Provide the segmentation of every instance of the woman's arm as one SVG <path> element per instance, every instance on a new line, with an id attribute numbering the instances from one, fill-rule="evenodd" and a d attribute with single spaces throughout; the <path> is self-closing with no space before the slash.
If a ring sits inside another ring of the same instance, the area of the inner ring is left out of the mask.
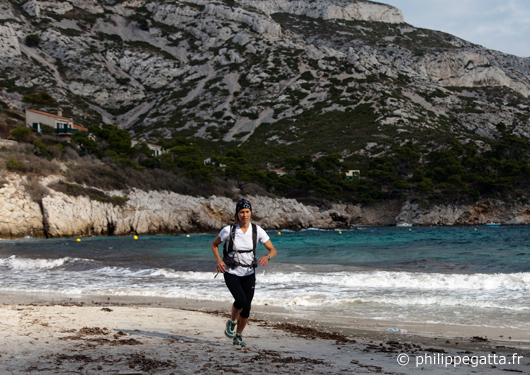
<path id="1" fill-rule="evenodd" d="M 272 259 L 277 255 L 277 252 L 272 243 L 269 239 L 268 241 L 264 243 L 264 245 L 269 252 L 268 256 L 262 256 L 264 257 L 260 258 L 259 263 L 263 266 L 267 266 L 269 259 L 268 257 L 269 255 L 271 260 Z"/>
<path id="2" fill-rule="evenodd" d="M 216 259 L 217 264 L 216 269 L 218 273 L 224 273 L 226 272 L 225 265 L 219 254 L 219 250 L 218 246 L 223 242 L 219 236 L 217 236 L 212 243 L 211 246 L 213 254 Z"/>

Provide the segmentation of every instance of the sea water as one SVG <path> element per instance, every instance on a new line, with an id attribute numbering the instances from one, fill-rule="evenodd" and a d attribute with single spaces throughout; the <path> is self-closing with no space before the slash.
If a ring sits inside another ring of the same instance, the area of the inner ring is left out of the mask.
<path id="1" fill-rule="evenodd" d="M 530 226 L 507 226 L 481 227 L 361 227 L 345 231 L 315 230 L 268 232 L 279 255 L 265 267 L 258 267 L 254 304 L 280 306 L 298 312 L 377 319 L 528 328 L 530 307 Z M 61 293 L 67 296 L 96 295 L 127 296 L 146 296 L 231 302 L 231 297 L 221 276 L 215 277 L 215 264 L 210 245 L 217 234 L 192 234 L 172 236 L 106 237 L 59 239 L 0 240 L 0 291 L 23 293 Z M 258 246 L 258 257 L 268 254 L 263 245 Z"/>

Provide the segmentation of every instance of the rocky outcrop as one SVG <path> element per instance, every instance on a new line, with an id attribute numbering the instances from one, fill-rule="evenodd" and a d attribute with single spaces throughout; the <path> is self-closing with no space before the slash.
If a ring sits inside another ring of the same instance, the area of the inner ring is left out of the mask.
<path id="1" fill-rule="evenodd" d="M 406 222 L 415 225 L 483 225 L 489 223 L 498 223 L 512 225 L 530 224 L 530 205 L 526 204 L 508 204 L 504 202 L 496 200 L 483 200 L 474 204 L 462 205 L 436 205 L 426 208 L 422 208 L 418 203 L 405 202 L 399 214 L 396 218 L 397 223 L 402 223 Z"/>
<path id="2" fill-rule="evenodd" d="M 8 26 L 4 26 L 0 25 L 0 58 L 12 58 L 21 55 L 20 48 L 17 36 L 14 30 Z"/>
<path id="3" fill-rule="evenodd" d="M 300 1 L 278 0 L 267 1 L 255 0 L 241 0 L 241 3 L 249 5 L 262 11 L 267 14 L 280 13 L 286 13 L 300 16 L 300 15 L 313 18 L 319 18 L 325 20 L 335 19 L 371 21 L 391 23 L 404 23 L 402 12 L 400 10 L 389 5 L 363 1 L 324 1 L 320 0 L 314 1 Z"/>
<path id="4" fill-rule="evenodd" d="M 465 135 L 470 131 L 482 137 L 495 138 L 497 123 L 513 124 L 513 134 L 529 136 L 528 101 L 517 106 L 499 89 L 489 98 L 476 87 L 498 87 L 512 89 L 528 98 L 530 87 L 530 60 L 489 50 L 444 33 L 420 29 L 404 24 L 403 14 L 392 6 L 364 0 L 240 0 L 233 2 L 194 0 L 172 2 L 81 0 L 48 1 L 28 0 L 23 2 L 24 13 L 12 2 L 0 2 L 0 67 L 4 73 L 2 80 L 14 85 L 13 90 L 0 90 L 0 100 L 22 110 L 29 105 L 21 100 L 28 90 L 48 92 L 56 101 L 70 103 L 75 118 L 95 119 L 94 110 L 107 122 L 134 131 L 133 137 L 152 141 L 175 132 L 208 139 L 241 142 L 251 141 L 261 124 L 272 123 L 307 112 L 350 111 L 362 102 L 351 94 L 364 92 L 365 103 L 377 108 L 379 129 L 386 129 L 387 125 L 399 127 L 399 132 L 414 132 L 420 128 L 440 129 L 446 118 L 454 118 L 459 126 L 452 130 Z M 363 145 L 352 142 L 344 154 L 375 155 Z M 404 88 L 407 92 L 422 93 L 430 99 L 421 101 L 395 94 Z M 23 39 L 28 35 L 39 35 L 38 46 L 26 46 Z M 272 145 L 290 142 L 279 135 L 269 136 Z M 463 96 L 453 87 L 473 88 Z M 340 80 L 339 91 L 331 89 Z M 431 93 L 445 92 L 445 98 Z M 310 133 L 300 135 L 300 142 Z"/>
<path id="5" fill-rule="evenodd" d="M 281 37 L 281 29 L 280 25 L 268 19 L 265 19 L 258 14 L 249 12 L 242 9 L 234 9 L 228 6 L 212 4 L 208 4 L 206 7 L 205 12 L 211 15 L 232 21 L 241 22 L 250 26 L 251 29 L 259 34 L 265 34 L 274 37 Z"/>
<path id="6" fill-rule="evenodd" d="M 461 51 L 450 53 L 446 52 L 442 54 L 430 54 L 415 64 L 415 67 L 418 73 L 434 82 L 439 82 L 442 86 L 467 87 L 494 86 L 508 87 L 520 93 L 526 97 L 530 94 L 527 86 L 510 78 L 502 69 L 491 64 L 487 57 L 480 53 Z"/>
<path id="7" fill-rule="evenodd" d="M 104 10 L 102 6 L 98 4 L 97 0 L 73 0 L 72 3 L 74 6 L 87 11 L 91 13 L 96 14 L 104 13 Z"/>
<path id="8" fill-rule="evenodd" d="M 122 205 L 99 202 L 83 196 L 73 197 L 51 190 L 49 195 L 43 198 L 41 205 L 34 202 L 25 191 L 22 178 L 11 176 L 8 183 L 0 189 L 0 238 L 43 237 L 56 237 L 145 234 L 204 232 L 214 233 L 233 221 L 235 202 L 228 198 L 212 196 L 208 198 L 186 196 L 166 191 L 149 191 L 133 190 L 127 195 L 128 201 Z M 303 204 L 292 199 L 253 196 L 249 198 L 253 205 L 253 220 L 267 230 L 318 228 L 325 229 L 341 229 L 359 226 L 390 226 L 405 222 L 417 225 L 481 225 L 492 222 L 511 225 L 530 224 L 530 205 L 508 205 L 499 201 L 482 201 L 472 205 L 438 205 L 423 208 L 418 203 L 393 201 L 369 205 L 356 205 L 334 204 L 325 209 Z"/>
<path id="9" fill-rule="evenodd" d="M 22 238 L 27 236 L 36 237 L 44 237 L 43 217 L 40 206 L 29 198 L 21 186 L 21 179 L 14 175 L 14 179 L 10 183 L 5 185 L 0 188 L 0 236 L 3 238 Z"/>
<path id="10" fill-rule="evenodd" d="M 73 5 L 68 2 L 55 2 L 57 1 L 49 2 L 40 2 L 35 0 L 31 0 L 23 5 L 24 10 L 30 15 L 38 18 L 41 17 L 41 11 L 51 11 L 57 14 L 64 14 L 69 11 L 73 9 Z"/>

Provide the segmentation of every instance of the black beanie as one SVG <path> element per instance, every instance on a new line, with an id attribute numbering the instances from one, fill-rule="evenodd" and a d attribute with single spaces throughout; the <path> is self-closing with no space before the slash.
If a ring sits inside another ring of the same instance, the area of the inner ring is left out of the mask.
<path id="1" fill-rule="evenodd" d="M 251 203 L 247 200 L 243 198 L 240 198 L 237 203 L 236 206 L 236 212 L 235 216 L 237 219 L 237 215 L 239 211 L 245 208 L 248 208 L 252 213 L 252 208 Z"/>

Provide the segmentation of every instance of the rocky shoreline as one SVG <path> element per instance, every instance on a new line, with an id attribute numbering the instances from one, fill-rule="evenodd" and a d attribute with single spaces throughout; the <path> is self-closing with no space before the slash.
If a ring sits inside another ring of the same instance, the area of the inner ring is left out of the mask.
<path id="1" fill-rule="evenodd" d="M 120 205 L 93 200 L 85 196 L 73 197 L 49 188 L 49 193 L 37 204 L 25 189 L 24 177 L 12 174 L 0 190 L 0 237 L 5 239 L 30 237 L 43 238 L 99 235 L 131 235 L 206 232 L 215 232 L 232 220 L 234 212 L 234 202 L 231 198 L 212 196 L 207 198 L 187 196 L 165 191 L 143 191 L 134 189 L 126 194 L 120 191 L 108 192 L 112 196 L 122 196 L 128 200 Z M 303 204 L 293 199 L 250 196 L 253 206 L 253 220 L 267 230 L 286 229 L 298 230 L 308 228 L 333 229 L 343 229 L 355 226 L 391 226 L 404 222 L 420 226 L 439 225 L 483 225 L 490 222 L 496 222 L 505 225 L 526 225 L 530 223 L 530 204 L 518 205 L 495 200 L 481 200 L 472 205 L 436 205 L 425 207 L 413 202 L 391 201 L 368 205 L 336 204 L 323 208 Z M 51 176 L 40 180 L 45 187 L 58 179 Z"/>

